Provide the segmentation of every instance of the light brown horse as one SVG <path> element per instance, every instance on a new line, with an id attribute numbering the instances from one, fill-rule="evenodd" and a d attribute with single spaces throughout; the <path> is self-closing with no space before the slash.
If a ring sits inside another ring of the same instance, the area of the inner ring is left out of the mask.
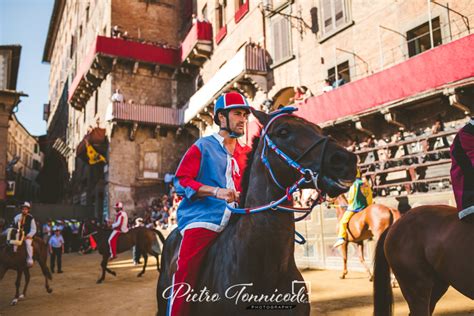
<path id="1" fill-rule="evenodd" d="M 363 241 L 372 238 L 378 239 L 388 227 L 400 218 L 400 212 L 396 209 L 390 208 L 380 204 L 373 204 L 352 216 L 348 224 L 347 233 L 348 231 L 348 241 L 341 246 L 343 261 L 343 271 L 340 278 L 344 279 L 348 273 L 347 264 L 347 255 L 349 241 L 357 244 L 359 259 L 361 263 L 365 268 L 369 276 L 370 281 L 372 281 L 373 277 L 369 267 L 365 261 L 364 254 L 364 245 Z M 336 208 L 338 223 L 339 223 L 348 205 L 347 200 L 344 195 L 341 195 L 334 200 Z"/>
<path id="2" fill-rule="evenodd" d="M 450 285 L 469 298 L 474 299 L 474 223 L 467 223 L 459 221 L 457 210 L 448 206 L 421 206 L 413 209 L 408 212 L 386 232 L 379 239 L 376 250 L 374 276 L 374 315 L 379 316 L 392 315 L 393 295 L 390 287 L 388 270 L 390 266 L 398 281 L 402 292 L 408 304 L 411 316 L 427 316 L 432 314 L 438 301 L 445 293 Z"/>

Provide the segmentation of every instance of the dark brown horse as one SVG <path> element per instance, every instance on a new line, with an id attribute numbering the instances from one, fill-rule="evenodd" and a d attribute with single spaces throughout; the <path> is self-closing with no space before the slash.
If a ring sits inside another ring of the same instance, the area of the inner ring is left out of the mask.
<path id="1" fill-rule="evenodd" d="M 25 243 L 19 246 L 16 252 L 13 252 L 12 246 L 7 245 L 6 240 L 6 236 L 0 236 L 0 280 L 2 280 L 7 270 L 14 270 L 17 272 L 17 276 L 15 284 L 16 288 L 15 296 L 10 305 L 16 305 L 19 299 L 23 299 L 26 295 L 27 290 L 30 279 L 30 271 L 27 265 L 26 260 L 27 256 Z M 33 259 L 39 264 L 45 279 L 45 287 L 47 292 L 51 294 L 52 290 L 49 286 L 49 280 L 52 280 L 52 276 L 47 265 L 47 246 L 42 239 L 38 237 L 34 237 L 32 245 L 33 245 Z M 25 276 L 25 283 L 22 294 L 20 296 L 20 290 L 21 280 L 23 273 Z"/>
<path id="2" fill-rule="evenodd" d="M 453 207 L 437 205 L 421 206 L 410 210 L 386 232 L 379 239 L 376 250 L 374 277 L 374 315 L 379 316 L 392 315 L 393 296 L 389 283 L 388 271 L 390 266 L 398 281 L 402 293 L 408 304 L 411 316 L 431 316 L 437 303 L 447 290 L 450 285 L 469 298 L 474 299 L 474 223 L 467 223 L 459 221 L 457 210 Z"/>
<path id="3" fill-rule="evenodd" d="M 240 215 L 232 214 L 229 224 L 220 234 L 205 256 L 194 292 L 213 295 L 217 301 L 209 302 L 191 303 L 191 315 L 285 315 L 309 315 L 310 309 L 303 278 L 296 265 L 294 255 L 295 231 L 294 214 L 271 210 L 258 213 Z M 267 135 L 278 148 L 293 159 L 298 160 L 301 166 L 319 172 L 318 185 L 324 192 L 333 197 L 347 191 L 354 180 L 356 171 L 356 156 L 330 140 L 323 146 L 317 146 L 317 142 L 324 139 L 321 128 L 301 118 L 294 116 L 283 116 L 273 121 L 267 131 Z M 276 185 L 260 158 L 263 150 L 264 140 L 257 137 L 253 141 L 253 147 L 248 156 L 248 167 L 245 171 L 242 183 L 241 205 L 247 207 L 264 205 L 281 198 L 286 193 Z M 158 315 L 165 315 L 168 302 L 167 297 L 176 265 L 176 259 L 181 237 L 179 230 L 175 229 L 168 237 L 163 248 L 162 267 L 157 286 Z M 269 310 L 261 309 L 257 312 L 250 307 L 266 304 L 234 297 L 239 290 L 246 297 L 268 297 L 276 293 L 288 294 L 301 292 L 304 299 L 283 304 L 293 306 L 283 310 Z M 267 157 L 278 181 L 285 186 L 290 186 L 300 178 L 299 173 L 273 152 L 267 151 Z M 262 125 L 266 126 L 271 117 L 261 111 L 252 111 Z M 313 181 L 305 187 L 314 188 Z"/>
<path id="4" fill-rule="evenodd" d="M 147 266 L 148 254 L 149 254 L 155 257 L 157 261 L 157 269 L 160 270 L 159 255 L 160 247 L 156 239 L 157 235 L 163 244 L 165 240 L 161 232 L 143 227 L 138 227 L 130 230 L 128 233 L 120 234 L 117 243 L 117 253 L 122 253 L 136 246 L 138 251 L 143 255 L 144 261 L 143 269 L 136 277 L 140 277 L 144 274 Z M 112 231 L 111 229 L 104 229 L 99 227 L 92 223 L 86 222 L 83 227 L 82 236 L 85 237 L 93 234 L 96 241 L 98 250 L 102 257 L 101 265 L 102 271 L 102 275 L 97 281 L 97 283 L 102 283 L 105 278 L 105 272 L 109 273 L 116 277 L 116 273 L 107 267 L 110 256 L 110 250 L 108 240 Z M 158 250 L 154 251 L 154 246 Z"/>
<path id="5" fill-rule="evenodd" d="M 373 277 L 369 267 L 365 261 L 364 254 L 364 240 L 367 240 L 371 238 L 378 240 L 384 231 L 392 224 L 400 218 L 400 213 L 397 209 L 390 208 L 381 204 L 373 204 L 352 216 L 348 224 L 347 233 L 348 231 L 348 241 L 341 246 L 341 250 L 343 259 L 343 271 L 340 278 L 344 279 L 348 273 L 347 264 L 348 243 L 351 242 L 357 244 L 359 259 L 369 275 L 370 282 L 373 278 Z M 335 199 L 335 203 L 338 222 L 340 221 L 348 205 L 347 200 L 344 195 L 341 195 Z"/>

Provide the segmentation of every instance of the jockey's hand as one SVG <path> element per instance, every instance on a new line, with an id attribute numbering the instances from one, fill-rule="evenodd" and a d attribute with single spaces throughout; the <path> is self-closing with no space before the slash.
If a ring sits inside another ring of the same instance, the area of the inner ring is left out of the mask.
<path id="1" fill-rule="evenodd" d="M 229 203 L 232 202 L 237 202 L 240 196 L 240 192 L 234 191 L 236 190 L 221 188 L 218 189 L 216 197 L 219 199 L 220 199 L 224 200 Z"/>

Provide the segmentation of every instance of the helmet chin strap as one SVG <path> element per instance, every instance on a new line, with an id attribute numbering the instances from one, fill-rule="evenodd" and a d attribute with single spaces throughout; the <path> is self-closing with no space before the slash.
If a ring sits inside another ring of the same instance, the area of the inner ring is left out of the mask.
<path id="1" fill-rule="evenodd" d="M 233 131 L 228 127 L 220 127 L 220 130 L 223 130 L 228 132 L 230 137 L 233 138 L 239 138 L 243 136 L 245 134 L 241 133 L 237 133 Z M 225 113 L 224 113 L 226 120 L 226 125 L 229 126 L 229 121 L 228 112 L 227 112 Z"/>

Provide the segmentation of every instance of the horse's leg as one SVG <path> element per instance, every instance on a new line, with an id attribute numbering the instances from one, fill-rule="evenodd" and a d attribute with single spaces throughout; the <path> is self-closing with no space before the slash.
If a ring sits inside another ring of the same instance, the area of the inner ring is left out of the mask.
<path id="1" fill-rule="evenodd" d="M 47 254 L 46 249 L 43 249 L 39 254 L 37 261 L 39 264 L 43 274 L 45 278 L 45 288 L 47 292 L 48 293 L 52 293 L 52 290 L 49 285 L 49 280 L 52 280 L 52 276 L 50 271 L 47 265 Z"/>
<path id="2" fill-rule="evenodd" d="M 358 243 L 358 249 L 359 259 L 361 263 L 365 268 L 367 272 L 369 275 L 369 281 L 371 282 L 373 281 L 373 277 L 369 267 L 365 261 L 364 254 L 364 245 L 363 241 L 362 241 Z"/>
<path id="3" fill-rule="evenodd" d="M 108 257 L 107 253 L 105 256 L 104 254 L 101 263 L 102 272 L 101 276 L 97 281 L 98 284 L 102 283 L 104 281 L 105 277 L 105 273 L 107 268 Z"/>
<path id="4" fill-rule="evenodd" d="M 16 288 L 16 293 L 14 298 L 11 303 L 11 305 L 15 305 L 18 303 L 19 295 L 19 290 L 21 283 L 21 278 L 23 273 L 21 269 L 20 269 L 18 270 L 17 271 L 17 276 L 15 284 Z"/>
<path id="5" fill-rule="evenodd" d="M 7 270 L 4 266 L 0 265 L 0 281 L 3 279 L 5 274 Z"/>
<path id="6" fill-rule="evenodd" d="M 409 316 L 430 316 L 430 302 L 431 294 L 434 282 L 432 276 L 425 272 L 426 264 L 418 265 L 417 261 L 412 267 L 410 271 L 399 271 L 395 270 L 400 286 L 403 295 L 408 304 L 410 312 Z M 408 265 L 403 268 L 408 269 Z"/>
<path id="7" fill-rule="evenodd" d="M 145 270 L 147 266 L 148 255 L 145 251 L 142 255 L 144 259 L 144 264 L 142 270 L 137 276 L 137 277 L 141 277 L 145 272 Z"/>
<path id="8" fill-rule="evenodd" d="M 434 311 L 436 305 L 439 300 L 446 292 L 450 285 L 439 279 L 436 279 L 431 293 L 430 304 L 430 315 L 432 315 Z"/>
<path id="9" fill-rule="evenodd" d="M 105 264 L 104 268 L 106 272 L 114 276 L 116 276 L 116 272 L 115 272 L 112 270 L 108 268 L 107 267 L 108 262 L 109 260 L 109 256 L 105 256 Z"/>
<path id="10" fill-rule="evenodd" d="M 24 271 L 25 275 L 25 283 L 24 287 L 23 292 L 19 297 L 19 299 L 23 299 L 26 295 L 27 290 L 30 279 L 30 272 L 28 268 Z"/>
<path id="11" fill-rule="evenodd" d="M 346 241 L 341 247 L 343 262 L 343 271 L 340 277 L 340 279 L 345 279 L 346 275 L 348 274 L 347 265 L 347 258 L 348 244 L 350 244 Z"/>

